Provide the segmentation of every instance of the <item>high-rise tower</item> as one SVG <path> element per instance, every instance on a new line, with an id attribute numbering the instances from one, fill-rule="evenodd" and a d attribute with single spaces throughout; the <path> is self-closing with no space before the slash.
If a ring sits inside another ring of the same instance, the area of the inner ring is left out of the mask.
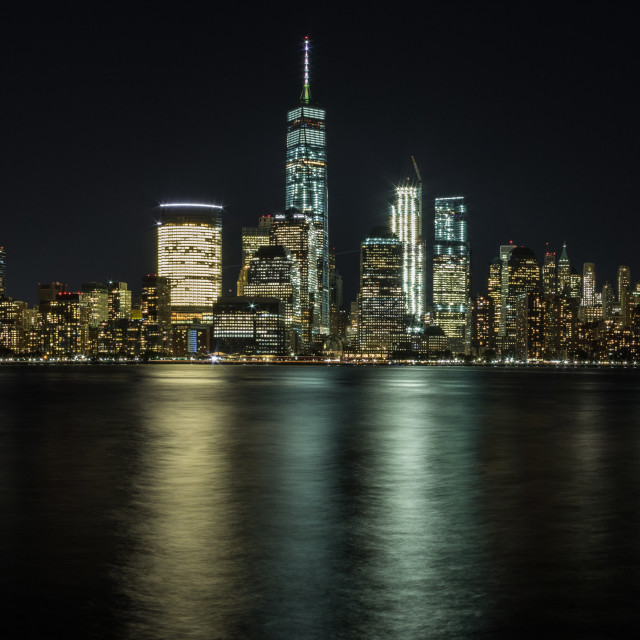
<path id="1" fill-rule="evenodd" d="M 319 333 L 328 335 L 330 320 L 329 278 L 328 210 L 325 122 L 325 110 L 319 107 L 311 98 L 309 78 L 309 39 L 305 36 L 304 47 L 304 75 L 303 86 L 298 105 L 288 112 L 287 121 L 286 166 L 286 198 L 285 211 L 296 209 L 311 219 L 316 230 L 317 280 L 318 291 L 317 295 L 319 315 Z"/>
<path id="2" fill-rule="evenodd" d="M 195 318 L 203 322 L 210 322 L 212 318 L 213 305 L 221 294 L 222 278 L 222 243 L 221 236 L 222 226 L 221 207 L 208 204 L 173 203 L 161 205 L 162 215 L 158 228 L 158 275 L 168 278 L 170 289 L 171 322 L 178 324 L 182 322 L 191 322 Z"/>
<path id="3" fill-rule="evenodd" d="M 594 306 L 596 302 L 596 279 L 595 264 L 591 262 L 583 264 L 583 275 L 582 298 L 582 302 L 583 306 Z"/>
<path id="4" fill-rule="evenodd" d="M 500 245 L 499 252 L 499 259 L 501 263 L 500 302 L 500 306 L 498 330 L 498 334 L 502 339 L 506 334 L 507 302 L 509 283 L 509 267 L 508 263 L 511 252 L 516 248 L 512 243 L 508 245 Z"/>
<path id="5" fill-rule="evenodd" d="M 556 255 L 554 251 L 548 249 L 545 253 L 542 271 L 543 291 L 544 296 L 556 295 L 557 291 L 557 278 Z"/>
<path id="6" fill-rule="evenodd" d="M 4 247 L 0 246 L 0 296 L 4 295 L 5 291 L 6 267 L 6 255 Z"/>
<path id="7" fill-rule="evenodd" d="M 402 264 L 402 286 L 405 299 L 409 330 L 413 327 L 421 327 L 423 322 L 424 306 L 424 243 L 422 235 L 422 180 L 414 160 L 414 168 L 416 172 L 417 182 L 407 178 L 406 184 L 396 187 L 396 201 L 391 207 L 391 232 L 396 235 L 402 244 L 403 253 Z"/>
<path id="8" fill-rule="evenodd" d="M 364 353 L 389 353 L 397 343 L 401 341 L 405 332 L 404 322 L 405 312 L 405 303 L 402 286 L 403 243 L 385 227 L 375 227 L 361 245 L 360 292 L 358 296 L 358 341 L 360 351 Z"/>
<path id="9" fill-rule="evenodd" d="M 618 294 L 617 301 L 620 308 L 620 316 L 623 326 L 629 326 L 631 317 L 631 284 L 630 269 L 628 265 L 620 265 L 617 274 Z"/>
<path id="10" fill-rule="evenodd" d="M 317 258 L 316 251 L 317 247 L 316 228 L 310 217 L 294 209 L 281 214 L 276 214 L 270 229 L 270 237 L 272 245 L 279 245 L 287 248 L 298 264 L 300 285 L 301 347 L 303 351 L 311 349 L 319 331 L 319 317 L 317 299 L 318 285 Z"/>
<path id="11" fill-rule="evenodd" d="M 559 295 L 566 295 L 570 287 L 570 280 L 571 270 L 570 261 L 567 252 L 566 242 L 564 242 L 562 253 L 558 262 L 557 273 L 557 289 Z"/>
<path id="12" fill-rule="evenodd" d="M 433 262 L 433 300 L 435 321 L 445 332 L 453 349 L 460 352 L 467 350 L 467 329 L 469 321 L 470 276 L 469 245 L 467 239 L 467 210 L 462 196 L 439 198 L 435 199 L 435 228 Z"/>
<path id="13" fill-rule="evenodd" d="M 540 322 L 540 269 L 533 251 L 525 247 L 514 247 L 509 251 L 507 266 L 507 291 L 504 323 L 505 331 L 502 343 L 502 353 L 511 351 L 521 359 L 529 358 L 535 350 L 533 343 L 539 342 Z"/>

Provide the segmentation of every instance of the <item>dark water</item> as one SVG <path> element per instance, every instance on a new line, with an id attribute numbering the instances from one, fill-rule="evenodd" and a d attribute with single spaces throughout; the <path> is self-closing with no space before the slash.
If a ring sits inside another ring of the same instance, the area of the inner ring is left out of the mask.
<path id="1" fill-rule="evenodd" d="M 134 367 L 0 368 L 0 575 L 4 637 L 131 638 L 636 638 L 640 633 L 640 372 L 472 369 L 468 368 L 227 367 L 150 365 Z M 20 630 L 5 634 L 14 622 Z"/>

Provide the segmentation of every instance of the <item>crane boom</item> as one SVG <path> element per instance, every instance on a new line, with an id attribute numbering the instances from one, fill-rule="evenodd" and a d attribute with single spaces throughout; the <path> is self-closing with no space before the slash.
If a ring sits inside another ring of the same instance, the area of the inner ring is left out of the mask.
<path id="1" fill-rule="evenodd" d="M 416 162 L 414 156 L 411 156 L 411 159 L 413 163 L 414 169 L 418 178 L 418 180 L 421 184 L 422 183 L 422 179 Z"/>

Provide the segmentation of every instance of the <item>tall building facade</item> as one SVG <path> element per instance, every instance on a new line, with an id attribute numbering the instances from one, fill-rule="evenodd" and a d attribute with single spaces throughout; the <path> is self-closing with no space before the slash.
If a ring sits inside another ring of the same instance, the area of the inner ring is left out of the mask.
<path id="1" fill-rule="evenodd" d="M 583 306 L 594 306 L 596 303 L 596 277 L 595 264 L 591 262 L 583 264 L 582 302 Z"/>
<path id="2" fill-rule="evenodd" d="M 132 302 L 131 289 L 130 291 L 126 282 L 110 282 L 108 289 L 108 319 L 112 321 L 119 320 L 130 320 L 132 316 Z"/>
<path id="3" fill-rule="evenodd" d="M 176 204 L 161 204 L 161 219 L 158 225 L 158 276 L 165 277 L 169 280 L 171 317 L 172 323 L 191 322 L 195 319 L 202 322 L 211 322 L 214 302 L 220 297 L 222 288 L 222 225 L 221 206 L 206 204 Z"/>
<path id="4" fill-rule="evenodd" d="M 451 349 L 460 352 L 468 350 L 468 331 L 470 324 L 469 309 L 470 295 L 470 252 L 467 237 L 467 209 L 462 196 L 439 198 L 435 199 L 435 225 L 433 261 L 433 303 L 435 323 L 443 329 L 448 339 Z"/>
<path id="5" fill-rule="evenodd" d="M 149 274 L 142 277 L 141 306 L 141 314 L 143 323 L 150 324 L 167 325 L 170 321 L 170 286 L 167 278 L 154 274 Z"/>
<path id="6" fill-rule="evenodd" d="M 211 347 L 214 352 L 266 355 L 287 355 L 289 351 L 283 301 L 272 297 L 239 297 L 223 296 L 214 306 L 213 325 L 211 339 Z"/>
<path id="7" fill-rule="evenodd" d="M 571 264 L 567 252 L 566 241 L 563 245 L 563 249 L 560 257 L 558 261 L 557 274 L 557 293 L 560 295 L 564 295 L 568 294 L 570 286 Z"/>
<path id="8" fill-rule="evenodd" d="M 6 253 L 4 247 L 0 246 L 0 296 L 5 295 L 6 279 Z"/>
<path id="9" fill-rule="evenodd" d="M 533 251 L 525 247 L 514 247 L 510 245 L 511 249 L 508 255 L 507 272 L 507 284 L 506 307 L 504 311 L 504 323 L 505 329 L 501 345 L 503 353 L 509 351 L 516 355 L 523 356 L 523 337 L 529 329 L 523 328 L 523 321 L 531 320 L 530 311 L 534 310 L 539 314 L 540 269 Z"/>
<path id="10" fill-rule="evenodd" d="M 326 112 L 311 99 L 309 76 L 309 40 L 307 36 L 304 43 L 304 78 L 302 91 L 298 104 L 287 114 L 286 175 L 286 210 L 296 209 L 311 219 L 316 232 L 317 288 L 317 301 L 319 321 L 319 333 L 329 334 L 330 318 L 329 270 L 327 162 L 325 127 Z"/>
<path id="11" fill-rule="evenodd" d="M 631 295 L 631 282 L 630 269 L 628 265 L 620 265 L 617 274 L 617 284 L 618 294 L 617 301 L 620 308 L 620 316 L 623 326 L 629 326 L 631 318 L 631 304 L 632 300 Z"/>
<path id="12" fill-rule="evenodd" d="M 109 315 L 109 288 L 105 283 L 95 282 L 88 282 L 81 285 L 84 300 L 88 307 L 91 315 L 90 325 L 95 328 L 102 322 L 107 322 Z"/>
<path id="13" fill-rule="evenodd" d="M 283 304 L 288 349 L 288 353 L 297 353 L 299 349 L 300 339 L 301 309 L 300 304 L 300 270 L 296 260 L 288 249 L 280 245 L 267 245 L 259 248 L 252 257 L 247 272 L 247 281 L 244 287 L 245 296 L 251 298 L 276 298 L 281 300 Z"/>
<path id="14" fill-rule="evenodd" d="M 542 281 L 543 295 L 546 296 L 555 295 L 557 292 L 557 279 L 556 256 L 555 252 L 548 249 L 545 253 L 542 271 Z"/>
<path id="15" fill-rule="evenodd" d="M 247 279 L 249 264 L 253 256 L 260 247 L 270 244 L 270 228 L 273 221 L 273 217 L 269 215 L 264 215 L 259 218 L 258 227 L 242 227 L 242 265 L 237 284 L 237 296 L 244 296 L 244 289 Z"/>
<path id="16" fill-rule="evenodd" d="M 509 281 L 509 257 L 511 253 L 516 247 L 512 244 L 500 245 L 499 251 L 500 269 L 500 308 L 497 314 L 499 321 L 497 335 L 503 339 L 506 333 L 507 309 L 507 304 Z"/>
<path id="17" fill-rule="evenodd" d="M 502 263 L 499 257 L 494 257 L 489 265 L 488 288 L 488 297 L 491 302 L 491 348 L 495 347 L 495 342 L 498 334 L 500 324 L 501 302 L 501 289 Z"/>
<path id="18" fill-rule="evenodd" d="M 286 248 L 295 259 L 299 268 L 300 290 L 300 311 L 301 343 L 300 347 L 302 351 L 311 349 L 320 331 L 320 306 L 318 302 L 318 269 L 316 233 L 317 227 L 311 218 L 296 209 L 292 209 L 282 214 L 276 214 L 270 230 L 270 237 L 272 245 L 279 245 Z"/>
<path id="19" fill-rule="evenodd" d="M 169 352 L 170 333 L 167 329 L 171 319 L 170 306 L 170 286 L 167 278 L 152 273 L 142 277 L 141 302 L 141 310 L 143 343 L 143 350 L 148 354 L 160 355 Z"/>
<path id="20" fill-rule="evenodd" d="M 359 350 L 363 353 L 388 353 L 402 340 L 405 333 L 404 321 L 405 317 L 405 301 L 402 287 L 403 243 L 385 227 L 375 228 L 361 244 L 361 265 L 360 292 L 358 296 L 358 336 Z"/>
<path id="21" fill-rule="evenodd" d="M 344 338 L 348 317 L 347 311 L 343 304 L 343 279 L 337 269 L 335 259 L 335 248 L 330 249 L 330 331 L 332 335 L 338 335 Z"/>
<path id="22" fill-rule="evenodd" d="M 416 168 L 417 178 L 416 182 L 407 177 L 406 184 L 396 187 L 395 194 L 396 198 L 390 209 L 390 222 L 391 232 L 396 235 L 402 245 L 402 285 L 405 298 L 406 311 L 408 318 L 408 329 L 422 327 L 425 301 L 424 244 L 422 233 L 422 187 L 421 180 Z"/>
<path id="23" fill-rule="evenodd" d="M 43 331 L 44 352 L 51 356 L 60 357 L 82 355 L 88 353 L 90 313 L 88 308 L 83 299 L 83 294 L 78 292 L 59 292 L 49 304 L 49 309 Z"/>

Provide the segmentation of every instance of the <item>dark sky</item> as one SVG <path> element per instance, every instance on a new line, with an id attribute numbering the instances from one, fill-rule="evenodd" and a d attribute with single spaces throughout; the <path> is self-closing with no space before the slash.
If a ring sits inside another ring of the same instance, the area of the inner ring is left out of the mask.
<path id="1" fill-rule="evenodd" d="M 436 196 L 465 195 L 468 203 L 474 292 L 485 292 L 488 262 L 509 239 L 532 248 L 541 260 L 546 241 L 558 249 L 566 239 L 571 262 L 581 271 L 583 261 L 595 261 L 599 285 L 614 278 L 618 263 L 630 263 L 633 281 L 640 279 L 639 230 L 636 195 L 640 170 L 639 147 L 638 47 L 633 15 L 621 5 L 585 3 L 561 10 L 525 3 L 503 13 L 476 4 L 450 9 L 424 3 L 371 9 L 365 6 L 323 17 L 244 10 L 246 14 L 94 16 L 60 15 L 35 23 L 21 17 L 2 39 L 3 137 L 0 243 L 7 250 L 9 295 L 35 303 L 37 282 L 59 280 L 76 289 L 85 280 L 125 280 L 138 291 L 142 275 L 156 270 L 154 225 L 158 202 L 182 200 L 224 203 L 225 288 L 235 288 L 240 252 L 240 227 L 255 224 L 259 215 L 283 209 L 286 111 L 296 103 L 301 87 L 301 41 L 306 33 L 313 39 L 311 94 L 327 111 L 330 242 L 341 255 L 338 262 L 349 298 L 357 291 L 359 244 L 370 227 L 385 222 L 394 184 L 408 174 L 413 153 L 424 177 L 426 225 Z"/>

